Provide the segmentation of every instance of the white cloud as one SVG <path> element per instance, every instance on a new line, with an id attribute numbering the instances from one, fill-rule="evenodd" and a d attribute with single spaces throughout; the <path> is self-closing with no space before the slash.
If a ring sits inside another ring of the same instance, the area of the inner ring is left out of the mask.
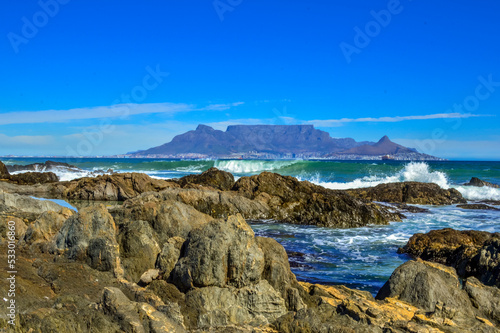
<path id="1" fill-rule="evenodd" d="M 197 111 L 220 111 L 229 109 L 232 107 L 243 104 L 243 102 L 209 105 L 202 107 L 197 107 L 193 105 L 181 103 L 159 103 L 137 104 L 132 103 L 93 107 L 77 108 L 65 110 L 20 111 L 6 113 L 0 114 L 0 125 L 15 124 L 42 123 L 51 123 L 64 122 L 74 120 L 90 119 L 109 118 L 124 118 L 131 115 L 160 113 L 173 115 L 173 114 Z"/>
<path id="2" fill-rule="evenodd" d="M 383 117 L 373 118 L 375 117 L 353 118 L 330 119 L 322 120 L 313 120 L 303 121 L 303 123 L 312 124 L 318 127 L 336 127 L 341 126 L 345 123 L 356 122 L 398 122 L 410 120 L 419 120 L 442 119 L 462 118 L 483 117 L 493 116 L 491 115 L 485 115 L 465 113 L 441 113 L 437 114 L 423 115 L 405 116 Z"/>

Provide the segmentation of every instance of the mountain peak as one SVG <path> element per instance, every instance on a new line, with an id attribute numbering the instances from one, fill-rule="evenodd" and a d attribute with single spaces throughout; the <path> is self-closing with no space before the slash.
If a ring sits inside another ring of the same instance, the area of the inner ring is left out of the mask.
<path id="1" fill-rule="evenodd" d="M 212 131 L 215 130 L 211 127 L 206 125 L 200 124 L 199 124 L 196 129 L 196 131 Z"/>
<path id="2" fill-rule="evenodd" d="M 392 142 L 387 135 L 383 136 L 378 142 L 379 143 L 384 143 L 388 142 L 386 143 Z"/>

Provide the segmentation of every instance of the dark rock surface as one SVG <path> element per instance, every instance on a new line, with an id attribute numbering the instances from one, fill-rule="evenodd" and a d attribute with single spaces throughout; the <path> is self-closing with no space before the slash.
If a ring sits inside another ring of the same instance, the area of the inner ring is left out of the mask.
<path id="1" fill-rule="evenodd" d="M 393 203 L 402 203 L 428 205 L 447 205 L 461 203 L 466 203 L 466 201 L 458 191 L 454 189 L 443 189 L 436 184 L 432 183 L 405 182 L 399 183 L 390 183 L 380 184 L 374 187 L 348 190 L 346 192 L 355 197 L 371 201 L 379 201 Z"/>
<path id="2" fill-rule="evenodd" d="M 229 190 L 233 187 L 234 183 L 234 177 L 231 173 L 224 171 L 219 170 L 213 167 L 199 175 L 190 175 L 180 178 L 177 182 L 181 187 L 185 187 L 189 184 L 195 184 L 212 187 L 219 190 L 225 191 Z"/>
<path id="3" fill-rule="evenodd" d="M 376 204 L 357 199 L 343 191 L 333 191 L 313 184 L 307 181 L 298 181 L 295 177 L 284 176 L 274 173 L 264 172 L 258 175 L 239 178 L 232 190 L 247 198 L 265 203 L 271 209 L 269 218 L 278 220 L 286 223 L 303 224 L 311 224 L 319 226 L 344 228 L 357 227 L 369 224 L 386 224 L 390 221 L 400 221 L 400 215 L 389 212 L 386 208 Z"/>
<path id="4" fill-rule="evenodd" d="M 59 180 L 58 176 L 52 172 L 28 172 L 24 173 L 21 173 L 10 176 L 9 180 L 14 183 L 21 185 L 31 185 L 51 183 L 58 182 Z"/>
<path id="5" fill-rule="evenodd" d="M 65 184 L 66 188 L 62 197 L 75 200 L 88 200 L 111 201 L 123 201 L 127 199 L 132 198 L 142 193 L 152 191 L 159 191 L 171 187 L 179 187 L 175 183 L 163 180 L 154 179 L 144 174 L 138 173 L 120 173 L 118 174 L 98 176 L 94 178 L 83 178 L 72 181 Z"/>
<path id="6" fill-rule="evenodd" d="M 59 168 L 71 169 L 75 169 L 80 170 L 80 169 L 73 165 L 67 163 L 50 161 L 50 160 L 43 163 L 36 163 L 25 165 L 8 165 L 7 168 L 10 171 L 8 172 L 27 171 L 44 172 L 53 170 Z"/>
<path id="7" fill-rule="evenodd" d="M 477 203 L 475 204 L 465 204 L 457 205 L 458 208 L 466 209 L 483 210 L 500 210 L 500 209 L 484 204 Z"/>
<path id="8" fill-rule="evenodd" d="M 484 186 L 496 188 L 500 188 L 500 186 L 496 184 L 493 184 L 489 182 L 484 181 L 476 177 L 472 177 L 470 181 L 469 182 L 464 184 L 464 186 L 469 186 L 484 187 Z"/>

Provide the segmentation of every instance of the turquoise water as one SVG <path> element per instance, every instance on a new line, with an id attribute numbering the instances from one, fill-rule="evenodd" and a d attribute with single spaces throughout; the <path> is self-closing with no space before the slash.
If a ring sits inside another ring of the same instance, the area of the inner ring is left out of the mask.
<path id="1" fill-rule="evenodd" d="M 394 222 L 387 226 L 371 226 L 353 229 L 332 229 L 274 223 L 270 221 L 251 222 L 252 227 L 259 236 L 272 237 L 282 244 L 286 250 L 301 253 L 290 257 L 293 271 L 299 280 L 325 284 L 342 284 L 376 293 L 397 267 L 409 259 L 406 255 L 399 255 L 395 252 L 414 234 L 447 227 L 463 230 L 470 229 L 500 232 L 500 211 L 465 210 L 452 206 L 441 207 L 428 207 L 431 213 L 409 214 L 403 222 Z M 415 181 L 436 183 L 445 188 L 455 188 L 471 201 L 491 199 L 500 200 L 500 189 L 467 187 L 460 185 L 475 177 L 500 185 L 500 162 L 457 161 L 437 162 L 355 161 L 249 161 L 242 160 L 202 161 L 157 160 L 145 159 L 83 159 L 79 161 L 68 161 L 64 159 L 50 159 L 75 165 L 84 171 L 77 173 L 62 169 L 55 172 L 63 179 L 70 179 L 86 175 L 93 176 L 99 170 L 111 170 L 123 172 L 143 172 L 157 178 L 176 178 L 195 173 L 200 173 L 214 166 L 232 173 L 237 178 L 269 171 L 292 176 L 330 188 L 339 189 L 372 186 L 382 183 L 401 181 Z M 46 159 L 16 159 L 3 159 L 6 164 L 26 164 L 45 161 Z"/>

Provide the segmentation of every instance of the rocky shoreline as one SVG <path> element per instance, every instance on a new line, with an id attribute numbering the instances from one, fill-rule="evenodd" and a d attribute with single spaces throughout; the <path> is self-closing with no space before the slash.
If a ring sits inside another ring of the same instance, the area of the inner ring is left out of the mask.
<path id="1" fill-rule="evenodd" d="M 441 189 L 437 185 L 410 182 L 389 184 L 367 189 L 340 191 L 329 190 L 305 181 L 268 172 L 235 180 L 231 174 L 213 168 L 200 175 L 192 175 L 176 180 L 160 180 L 136 173 L 105 175 L 66 182 L 53 181 L 45 182 L 29 176 L 24 184 L 17 181 L 0 164 L 0 210 L 1 260 L 7 262 L 8 221 L 16 222 L 17 258 L 17 327 L 12 329 L 3 315 L 0 319 L 0 327 L 17 332 L 497 332 L 500 322 L 499 259 L 500 235 L 481 232 L 460 232 L 448 229 L 415 235 L 401 251 L 416 258 L 398 267 L 375 298 L 370 293 L 341 286 L 321 286 L 298 281 L 291 271 L 286 250 L 273 239 L 256 236 L 245 220 L 258 219 L 273 219 L 281 222 L 337 228 L 349 228 L 400 221 L 413 204 L 434 205 L 467 204 L 458 191 Z M 33 199 L 30 195 L 94 203 L 75 211 L 50 202 Z M 2 285 L 2 292 L 6 295 L 8 285 Z M 5 270 L 0 278 L 8 278 Z"/>

